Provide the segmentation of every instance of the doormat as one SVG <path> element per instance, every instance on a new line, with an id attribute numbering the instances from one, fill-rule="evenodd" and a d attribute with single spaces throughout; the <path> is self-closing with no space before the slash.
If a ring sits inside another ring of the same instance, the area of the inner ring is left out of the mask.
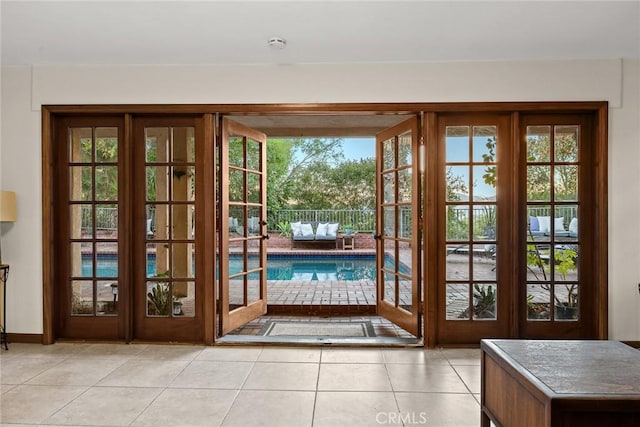
<path id="1" fill-rule="evenodd" d="M 320 322 L 297 322 L 275 321 L 267 321 L 261 330 L 259 335 L 268 336 L 309 336 L 332 337 L 375 337 L 375 333 L 372 325 L 370 321 L 342 323 Z"/>

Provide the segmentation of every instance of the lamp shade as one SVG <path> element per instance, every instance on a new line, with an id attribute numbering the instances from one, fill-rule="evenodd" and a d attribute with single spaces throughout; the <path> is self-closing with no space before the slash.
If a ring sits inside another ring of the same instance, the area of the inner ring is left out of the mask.
<path id="1" fill-rule="evenodd" d="M 15 222 L 17 218 L 16 203 L 16 196 L 15 192 L 5 191 L 0 191 L 0 222 Z"/>

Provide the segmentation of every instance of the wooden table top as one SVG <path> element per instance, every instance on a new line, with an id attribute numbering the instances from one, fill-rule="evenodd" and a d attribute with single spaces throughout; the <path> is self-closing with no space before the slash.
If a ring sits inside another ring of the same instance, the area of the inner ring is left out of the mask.
<path id="1" fill-rule="evenodd" d="M 627 395 L 640 399 L 640 351 L 618 341 L 591 340 L 497 340 L 482 340 L 483 350 L 493 351 L 515 367 L 524 369 L 545 385 L 552 392 L 559 395 L 567 394 L 594 395 L 602 396 L 611 395 Z"/>

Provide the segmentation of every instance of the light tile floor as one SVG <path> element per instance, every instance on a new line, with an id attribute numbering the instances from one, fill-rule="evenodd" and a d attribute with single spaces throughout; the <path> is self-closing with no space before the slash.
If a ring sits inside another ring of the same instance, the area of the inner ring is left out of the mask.
<path id="1" fill-rule="evenodd" d="M 223 346 L 216 347 L 169 345 L 58 343 L 50 346 L 12 343 L 9 351 L 0 351 L 0 422 L 2 426 L 20 425 L 97 426 L 285 426 L 337 427 L 342 426 L 406 426 L 417 425 L 451 427 L 479 426 L 480 369 L 478 349 L 358 348 Z"/>

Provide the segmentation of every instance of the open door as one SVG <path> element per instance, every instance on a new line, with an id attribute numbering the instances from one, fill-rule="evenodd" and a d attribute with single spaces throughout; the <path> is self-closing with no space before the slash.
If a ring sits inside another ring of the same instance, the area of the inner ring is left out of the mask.
<path id="1" fill-rule="evenodd" d="M 235 122 L 223 118 L 222 123 L 220 178 L 220 225 L 219 279 L 220 287 L 220 334 L 223 335 L 266 313 L 267 307 L 266 272 L 266 246 L 265 241 L 268 237 L 266 230 L 267 183 L 266 168 L 266 135 Z"/>
<path id="2" fill-rule="evenodd" d="M 419 132 L 418 121 L 415 117 L 377 134 L 376 139 L 377 161 L 377 307 L 377 314 L 384 317 L 418 337 L 421 335 L 420 318 L 420 259 L 419 255 L 420 241 L 419 226 L 420 222 L 419 151 Z"/>

